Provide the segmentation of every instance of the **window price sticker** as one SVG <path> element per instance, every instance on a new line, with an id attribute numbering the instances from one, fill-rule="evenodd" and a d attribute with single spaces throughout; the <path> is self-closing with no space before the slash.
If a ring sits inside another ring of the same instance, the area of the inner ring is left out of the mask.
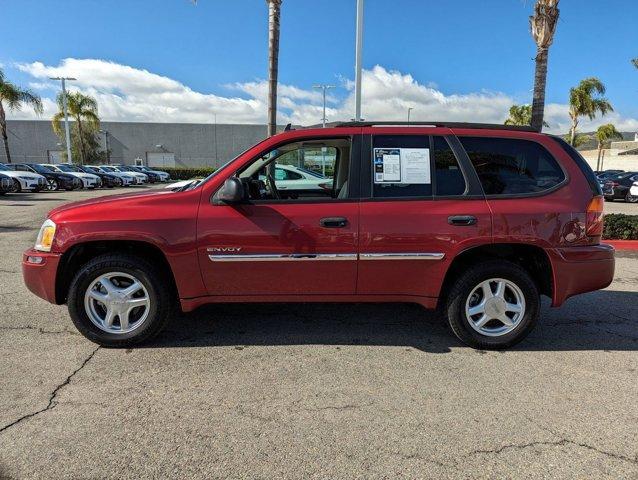
<path id="1" fill-rule="evenodd" d="M 374 164 L 374 183 L 413 184 L 431 184 L 430 159 L 429 149 L 401 148 L 375 148 L 373 160 Z"/>

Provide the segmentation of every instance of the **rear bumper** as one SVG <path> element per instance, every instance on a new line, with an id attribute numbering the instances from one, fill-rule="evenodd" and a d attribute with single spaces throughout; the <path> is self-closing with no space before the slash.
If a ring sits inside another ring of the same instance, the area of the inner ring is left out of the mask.
<path id="1" fill-rule="evenodd" d="M 61 255 L 56 253 L 52 253 L 42 252 L 31 249 L 24 252 L 22 262 L 22 270 L 24 282 L 28 289 L 33 293 L 51 303 L 56 303 L 56 294 L 55 290 L 57 269 Z M 36 263 L 37 259 L 41 259 L 40 263 Z"/>
<path id="2" fill-rule="evenodd" d="M 613 280 L 615 267 L 614 248 L 606 244 L 580 247 L 559 248 L 548 251 L 552 265 L 553 277 L 553 285 L 552 306 L 560 306 L 569 298 L 575 295 L 605 288 L 610 285 Z"/>

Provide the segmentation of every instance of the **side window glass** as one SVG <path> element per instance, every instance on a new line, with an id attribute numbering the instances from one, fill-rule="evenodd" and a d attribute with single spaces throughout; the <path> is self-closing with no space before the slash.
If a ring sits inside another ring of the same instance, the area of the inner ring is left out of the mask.
<path id="1" fill-rule="evenodd" d="M 565 178 L 564 174 L 557 162 L 542 146 L 535 142 L 526 140 L 515 139 L 480 137 L 459 137 L 478 175 L 486 195 L 505 195 L 535 193 L 547 190 L 561 183 Z"/>
<path id="2" fill-rule="evenodd" d="M 407 135 L 394 135 L 390 136 L 378 135 L 373 138 L 373 149 L 371 153 L 373 191 L 373 198 L 422 197 L 430 197 L 432 193 L 431 165 L 429 136 Z"/>
<path id="3" fill-rule="evenodd" d="M 463 195 L 466 189 L 466 182 L 457 159 L 445 138 L 440 136 L 435 136 L 433 140 L 433 150 L 435 169 L 435 176 L 436 196 L 442 196 Z"/>
<path id="4" fill-rule="evenodd" d="M 346 198 L 348 189 L 343 187 L 348 183 L 351 143 L 351 139 L 328 139 L 320 141 L 299 142 L 283 145 L 267 153 L 242 170 L 238 175 L 247 188 L 251 200 L 275 200 L 280 201 L 302 199 L 318 199 L 325 200 Z M 275 181 L 272 186 L 270 178 Z M 272 172 L 270 177 L 268 171 Z"/>

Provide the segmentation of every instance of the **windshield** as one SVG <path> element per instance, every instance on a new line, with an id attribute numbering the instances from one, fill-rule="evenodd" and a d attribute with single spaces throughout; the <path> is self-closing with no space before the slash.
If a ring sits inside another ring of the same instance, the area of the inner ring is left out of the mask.
<path id="1" fill-rule="evenodd" d="M 48 173 L 51 171 L 50 170 L 43 166 L 36 164 L 32 164 L 34 165 L 27 165 L 27 167 L 39 173 Z"/>
<path id="2" fill-rule="evenodd" d="M 82 167 L 82 168 L 85 172 L 92 173 L 96 173 L 99 171 L 96 168 L 92 167 L 84 166 L 86 167 Z"/>
<path id="3" fill-rule="evenodd" d="M 0 165 L 0 171 L 9 171 L 10 169 L 5 166 L 1 164 Z"/>
<path id="4" fill-rule="evenodd" d="M 99 168 L 101 169 L 101 170 L 109 172 L 112 172 L 117 171 L 112 167 L 103 166 Z"/>
<path id="5" fill-rule="evenodd" d="M 58 169 L 65 172 L 70 172 L 72 173 L 77 171 L 72 167 L 68 165 L 61 164 L 54 166 Z"/>

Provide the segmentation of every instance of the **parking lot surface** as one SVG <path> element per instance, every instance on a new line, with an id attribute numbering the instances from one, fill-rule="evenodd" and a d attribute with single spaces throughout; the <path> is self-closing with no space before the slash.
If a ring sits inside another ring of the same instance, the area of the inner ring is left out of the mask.
<path id="1" fill-rule="evenodd" d="M 573 298 L 558 310 L 544 306 L 540 324 L 525 342 L 506 352 L 477 351 L 459 344 L 438 317 L 414 305 L 315 304 L 231 305 L 211 306 L 173 319 L 168 329 L 144 348 L 122 350 L 99 348 L 76 333 L 64 306 L 53 306 L 27 292 L 21 280 L 21 251 L 31 246 L 47 211 L 62 203 L 110 193 L 84 191 L 0 196 L 0 453 L 0 477 L 19 478 L 471 478 L 638 478 L 638 255 L 619 252 L 615 282 L 605 290 Z"/>

